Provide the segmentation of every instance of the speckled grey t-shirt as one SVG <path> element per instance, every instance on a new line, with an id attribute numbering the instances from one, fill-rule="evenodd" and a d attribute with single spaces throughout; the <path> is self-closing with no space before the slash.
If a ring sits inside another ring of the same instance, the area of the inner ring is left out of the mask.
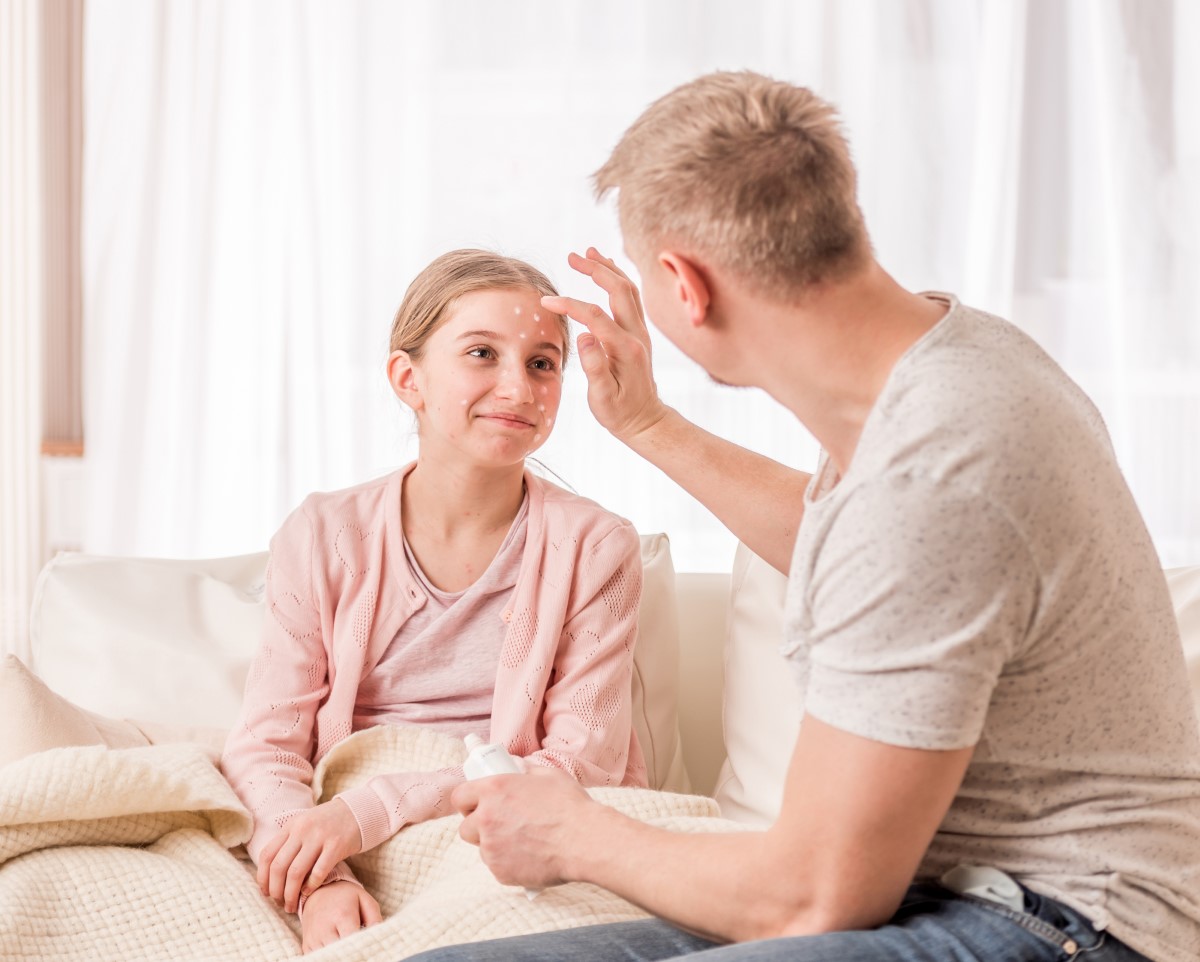
<path id="1" fill-rule="evenodd" d="M 841 479 L 825 458 L 809 488 L 789 581 L 784 652 L 795 664 L 807 713 L 834 727 L 885 743 L 928 750 L 977 746 L 963 783 L 921 866 L 918 878 L 936 878 L 957 864 L 995 865 L 1038 891 L 1072 905 L 1139 951 L 1160 961 L 1200 958 L 1200 743 L 1178 631 L 1157 554 L 1116 462 L 1102 419 L 1087 397 L 1035 343 L 1011 324 L 938 295 L 949 312 L 899 360 L 867 421 L 849 469 Z"/>

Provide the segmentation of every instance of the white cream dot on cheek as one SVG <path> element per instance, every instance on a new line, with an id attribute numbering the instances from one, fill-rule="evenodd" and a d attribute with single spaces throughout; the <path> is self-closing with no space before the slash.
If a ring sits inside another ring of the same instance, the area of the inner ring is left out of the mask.
<path id="1" fill-rule="evenodd" d="M 538 408 L 540 412 L 544 412 L 546 407 L 542 404 L 538 404 Z"/>
<path id="2" fill-rule="evenodd" d="M 468 400 L 464 398 L 461 402 L 461 406 L 465 406 L 468 404 Z"/>
<path id="3" fill-rule="evenodd" d="M 525 332 L 519 332 L 519 337 L 523 339 L 527 337 L 526 336 Z"/>
<path id="4" fill-rule="evenodd" d="M 520 306 L 515 306 L 514 309 L 514 313 L 515 315 L 519 315 L 523 312 L 522 311 Z"/>
<path id="5" fill-rule="evenodd" d="M 541 393 L 546 394 L 548 393 L 548 388 L 545 386 L 540 387 Z"/>
<path id="6" fill-rule="evenodd" d="M 554 419 L 550 417 L 547 421 L 547 427 L 552 427 L 554 423 Z"/>
<path id="7" fill-rule="evenodd" d="M 534 312 L 532 316 L 532 321 L 536 322 L 540 321 L 540 315 L 538 312 Z"/>
<path id="8" fill-rule="evenodd" d="M 534 439 L 535 443 L 541 440 L 541 434 L 535 434 Z"/>

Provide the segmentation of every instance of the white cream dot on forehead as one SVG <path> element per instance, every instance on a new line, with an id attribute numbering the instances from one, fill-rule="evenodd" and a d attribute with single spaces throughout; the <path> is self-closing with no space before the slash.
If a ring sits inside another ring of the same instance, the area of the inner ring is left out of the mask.
<path id="1" fill-rule="evenodd" d="M 463 399 L 461 402 L 461 405 L 465 406 L 469 403 L 467 399 Z"/>
<path id="2" fill-rule="evenodd" d="M 521 306 L 520 308 L 519 304 L 518 306 L 514 306 L 514 314 L 519 316 L 522 312 Z"/>

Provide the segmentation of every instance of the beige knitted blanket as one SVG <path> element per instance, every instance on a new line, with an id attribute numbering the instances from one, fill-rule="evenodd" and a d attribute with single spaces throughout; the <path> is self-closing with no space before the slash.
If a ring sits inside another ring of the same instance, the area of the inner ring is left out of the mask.
<path id="1" fill-rule="evenodd" d="M 95 747 L 62 748 L 39 753 L 0 768 L 0 960 L 206 960 L 274 960 L 300 956 L 297 922 L 259 894 L 251 866 L 238 847 L 250 834 L 250 817 L 201 746 L 159 745 L 118 750 Z M 521 890 L 499 885 L 479 859 L 476 849 L 457 838 L 458 816 L 408 827 L 383 845 L 351 860 L 358 876 L 380 902 L 385 921 L 306 957 L 315 961 L 398 960 L 426 949 L 452 943 L 641 917 L 644 913 L 603 889 L 575 883 L 546 891 L 530 902 Z M 465 752 L 459 741 L 418 729 L 381 728 L 360 732 L 336 747 L 319 765 L 314 786 L 322 800 L 379 772 L 434 769 L 460 763 Z M 631 789 L 596 789 L 594 796 L 631 816 L 682 831 L 739 830 L 739 825 L 719 819 L 712 799 Z"/>

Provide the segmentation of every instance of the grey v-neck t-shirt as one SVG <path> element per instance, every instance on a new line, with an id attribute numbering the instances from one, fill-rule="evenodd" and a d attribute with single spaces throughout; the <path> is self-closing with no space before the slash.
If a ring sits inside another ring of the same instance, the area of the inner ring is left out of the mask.
<path id="1" fill-rule="evenodd" d="M 1090 400 L 1033 341 L 1009 323 L 934 293 L 948 305 L 948 313 L 899 360 L 868 418 L 850 466 L 841 479 L 825 457 L 809 488 L 789 579 L 784 651 L 796 670 L 805 712 L 836 728 L 884 743 L 923 749 L 977 747 L 961 787 L 917 874 L 934 880 L 958 864 L 996 866 L 1041 893 L 1062 900 L 1154 960 L 1200 958 L 1200 740 L 1177 626 L 1156 552 L 1116 461 L 1103 421 Z"/>

